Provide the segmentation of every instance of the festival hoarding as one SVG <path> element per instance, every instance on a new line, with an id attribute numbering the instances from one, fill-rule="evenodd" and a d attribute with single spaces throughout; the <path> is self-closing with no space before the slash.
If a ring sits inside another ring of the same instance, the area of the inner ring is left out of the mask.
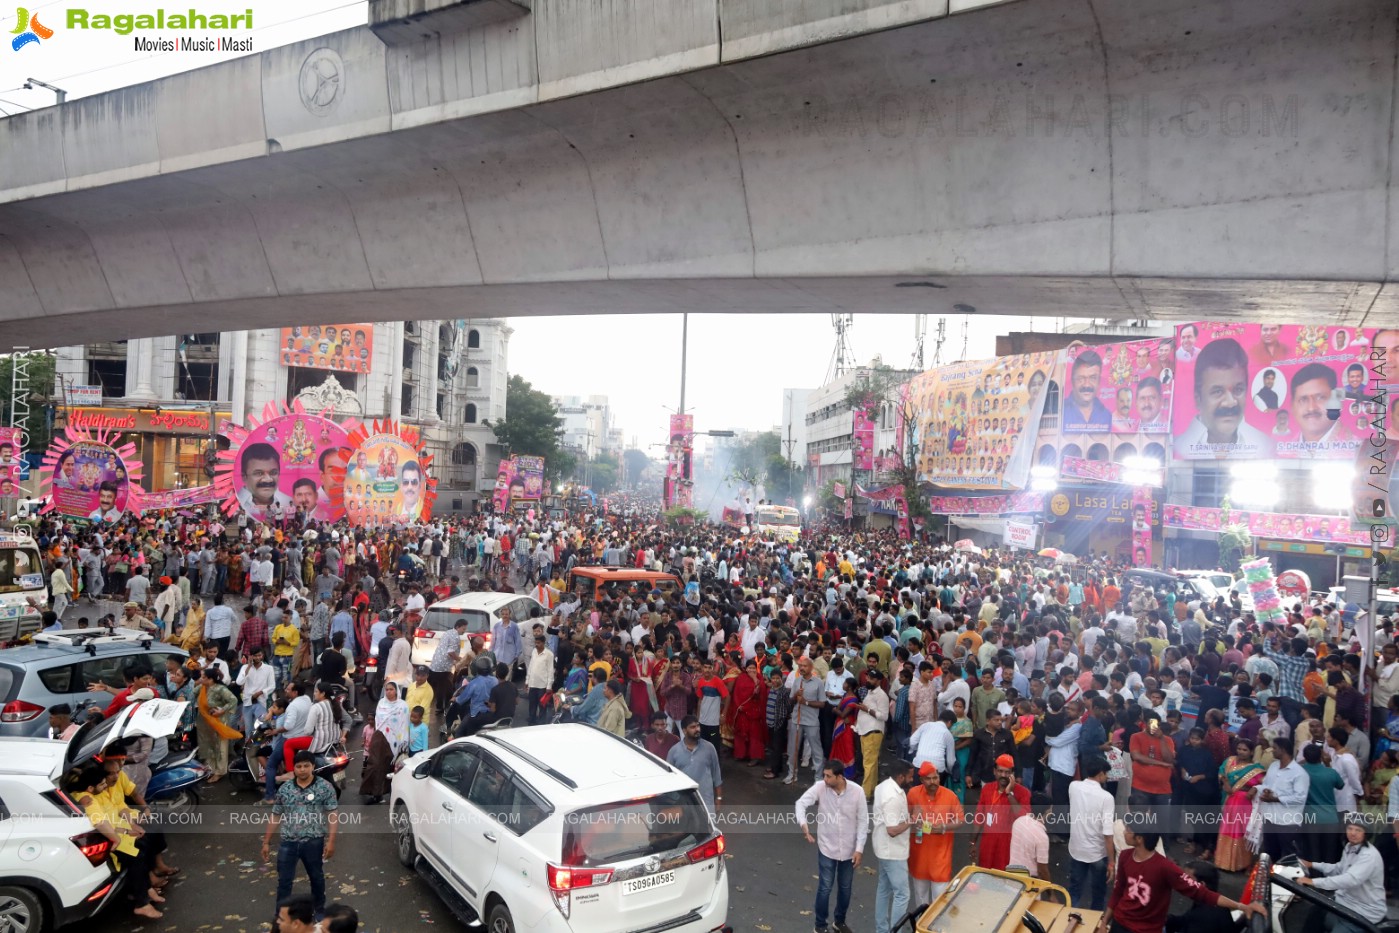
<path id="1" fill-rule="evenodd" d="M 901 540 L 911 540 L 912 534 L 907 498 L 901 495 L 895 499 L 896 513 L 896 528 Z"/>
<path id="2" fill-rule="evenodd" d="M 1314 515 L 1295 513 L 1254 512 L 1234 509 L 1230 514 L 1218 508 L 1165 504 L 1162 514 L 1164 527 L 1217 533 L 1229 524 L 1245 524 L 1253 537 L 1283 540 L 1337 543 L 1357 546 L 1368 545 L 1371 540 L 1370 529 L 1360 525 L 1353 525 L 1347 517 L 1332 515 Z"/>
<path id="3" fill-rule="evenodd" d="M 694 420 L 692 414 L 671 414 L 667 447 L 667 466 L 664 493 L 664 505 L 668 508 L 674 506 L 691 508 L 693 499 L 693 448 Z"/>
<path id="4" fill-rule="evenodd" d="M 1003 495 L 977 496 L 931 496 L 928 500 L 929 512 L 935 515 L 982 515 L 1035 514 L 1043 511 L 1046 504 L 1046 494 L 1042 492 L 1026 491 Z"/>
<path id="5" fill-rule="evenodd" d="M 1174 358 L 1172 340 L 1167 337 L 1122 343 L 1074 346 L 1065 351 L 1063 374 L 1060 379 L 1062 394 L 1060 429 L 1061 436 L 1078 440 L 1081 435 L 1164 435 L 1170 431 L 1170 415 L 1174 381 Z"/>
<path id="6" fill-rule="evenodd" d="M 845 499 L 847 490 L 844 483 L 840 481 L 834 481 L 832 487 L 833 494 L 836 498 Z"/>
<path id="7" fill-rule="evenodd" d="M 508 510 L 510 506 L 510 495 L 511 483 L 514 473 L 512 458 L 503 458 L 499 461 L 498 470 L 493 495 L 493 503 L 496 513 L 502 513 Z"/>
<path id="8" fill-rule="evenodd" d="M 1133 489 L 1132 516 L 1132 528 L 1133 566 L 1143 568 L 1152 566 L 1153 546 L 1152 518 L 1155 513 L 1152 488 L 1148 486 L 1138 486 Z"/>
<path id="9" fill-rule="evenodd" d="M 521 503 L 528 504 L 538 502 L 543 494 L 544 457 L 525 455 L 515 455 L 500 461 L 494 495 L 494 500 L 497 511 L 505 511 Z"/>
<path id="10" fill-rule="evenodd" d="M 865 409 L 854 409 L 852 413 L 852 469 L 868 471 L 874 469 L 874 450 L 875 424 Z"/>
<path id="11" fill-rule="evenodd" d="M 219 501 L 222 497 L 216 485 L 211 484 L 203 486 L 153 492 L 145 492 L 136 490 L 128 505 L 128 509 L 134 512 L 184 509 Z"/>
<path id="12" fill-rule="evenodd" d="M 302 325 L 281 328 L 279 359 L 286 366 L 359 373 L 369 373 L 372 361 L 374 324 L 349 324 L 345 325 Z"/>
<path id="13" fill-rule="evenodd" d="M 1150 469 L 1144 470 L 1113 461 L 1088 460 L 1083 458 L 1068 456 L 1061 456 L 1059 474 L 1061 478 L 1084 479 L 1097 482 L 1130 483 L 1159 487 L 1164 485 L 1164 471 L 1160 469 Z M 1139 482 L 1143 478 L 1147 482 Z"/>
<path id="14" fill-rule="evenodd" d="M 346 519 L 354 526 L 373 526 L 410 523 L 430 517 L 438 481 L 431 475 L 432 458 L 416 428 L 389 419 L 377 420 L 359 425 L 349 432 L 346 443 L 349 454 L 332 468 L 332 483 L 337 487 L 335 504 L 343 508 Z"/>
<path id="15" fill-rule="evenodd" d="M 978 489 L 1019 489 L 1027 482 L 1046 394 L 1046 385 L 1061 354 L 1055 351 L 956 363 L 922 373 L 910 380 L 908 398 L 912 416 L 910 447 L 918 452 L 919 480 L 939 487 Z"/>
<path id="16" fill-rule="evenodd" d="M 283 518 L 291 519 L 301 510 L 320 520 L 333 521 L 343 516 L 336 470 L 343 477 L 350 432 L 358 424 L 352 420 L 340 424 L 325 415 L 307 412 L 299 400 L 290 405 L 270 403 L 265 407 L 261 419 L 251 417 L 249 426 L 233 426 L 228 434 L 231 448 L 219 452 L 214 485 L 223 498 L 223 510 L 230 515 L 243 511 L 255 520 L 267 522 L 274 502 L 280 507 Z"/>
<path id="17" fill-rule="evenodd" d="M 1196 322 L 1178 326 L 1176 338 L 1176 392 L 1171 412 L 1176 460 L 1352 460 L 1371 430 L 1365 399 L 1371 380 L 1371 341 L 1375 332 L 1349 327 L 1212 322 Z M 1327 412 L 1334 399 L 1339 402 L 1339 418 L 1332 421 Z"/>
<path id="18" fill-rule="evenodd" d="M 133 443 L 118 444 L 119 432 L 93 431 L 70 426 L 55 439 L 44 455 L 40 475 L 39 492 L 49 500 L 43 511 L 55 511 L 67 516 L 98 521 L 108 521 L 118 519 L 138 493 L 142 467 Z M 5 478 L 0 478 L 0 494 L 4 494 Z"/>

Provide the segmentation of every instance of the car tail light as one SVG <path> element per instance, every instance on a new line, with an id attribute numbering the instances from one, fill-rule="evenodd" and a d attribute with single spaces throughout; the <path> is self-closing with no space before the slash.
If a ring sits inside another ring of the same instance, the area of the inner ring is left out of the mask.
<path id="1" fill-rule="evenodd" d="M 573 890 L 604 885 L 611 881 L 613 869 L 599 869 L 556 866 L 552 864 L 547 867 L 548 886 L 556 906 L 564 917 L 569 918 L 571 911 L 571 894 Z"/>
<path id="2" fill-rule="evenodd" d="M 725 837 L 721 833 L 712 839 L 688 852 L 687 857 L 691 863 L 695 863 L 721 857 L 725 851 Z"/>
<path id="3" fill-rule="evenodd" d="M 45 711 L 45 707 L 37 705 L 25 701 L 15 700 L 4 705 L 3 709 L 0 709 L 0 722 L 7 723 L 19 723 L 31 721 Z"/>
<path id="4" fill-rule="evenodd" d="M 94 867 L 101 866 L 105 861 L 112 847 L 112 843 L 99 832 L 91 831 L 70 838 L 74 845 L 78 847 L 84 856 Z"/>
<path id="5" fill-rule="evenodd" d="M 436 635 L 435 631 L 423 629 L 415 629 L 414 636 L 417 639 L 434 639 Z"/>
<path id="6" fill-rule="evenodd" d="M 110 882 L 95 891 L 85 899 L 88 902 L 98 901 L 105 897 L 112 888 L 115 882 Z"/>

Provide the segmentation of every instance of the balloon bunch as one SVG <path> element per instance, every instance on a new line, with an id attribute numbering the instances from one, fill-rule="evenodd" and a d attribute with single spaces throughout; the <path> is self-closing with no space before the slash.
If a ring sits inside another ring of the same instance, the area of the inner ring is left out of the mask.
<path id="1" fill-rule="evenodd" d="M 1285 616 L 1275 582 L 1269 559 L 1261 558 L 1241 564 L 1241 568 L 1253 599 L 1255 616 L 1261 622 L 1282 622 Z"/>

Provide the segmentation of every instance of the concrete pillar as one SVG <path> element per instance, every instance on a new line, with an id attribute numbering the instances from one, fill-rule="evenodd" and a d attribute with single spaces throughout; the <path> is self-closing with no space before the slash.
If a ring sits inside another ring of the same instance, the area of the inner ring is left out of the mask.
<path id="1" fill-rule="evenodd" d="M 128 400 L 136 402 L 153 402 L 157 400 L 154 371 L 155 367 L 156 345 L 156 338 L 144 338 L 129 341 L 128 346 L 127 388 L 126 395 Z"/>
<path id="2" fill-rule="evenodd" d="M 246 376 L 248 365 L 248 331 L 241 330 L 232 333 L 225 343 L 229 345 L 227 368 L 228 372 L 226 384 L 221 374 L 221 384 L 220 397 L 230 399 L 230 419 L 236 423 L 242 424 L 246 423 Z M 221 371 L 225 366 L 222 347 L 221 349 Z"/>

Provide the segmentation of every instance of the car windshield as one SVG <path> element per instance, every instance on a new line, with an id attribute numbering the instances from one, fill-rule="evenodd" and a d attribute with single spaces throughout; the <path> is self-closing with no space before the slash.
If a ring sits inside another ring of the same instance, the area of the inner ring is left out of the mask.
<path id="1" fill-rule="evenodd" d="M 929 933 L 974 933 L 998 930 L 1007 915 L 1025 890 L 1025 885 L 1015 880 L 982 872 L 976 872 L 967 877 L 959 889 L 926 927 Z"/>
<path id="2" fill-rule="evenodd" d="M 563 864 L 570 866 L 597 866 L 667 853 L 699 845 L 714 833 L 704 804 L 695 789 L 686 789 L 635 800 L 629 800 L 581 810 L 568 816 L 563 845 Z"/>
<path id="3" fill-rule="evenodd" d="M 767 508 L 759 507 L 756 513 L 756 522 L 760 525 L 769 525 L 789 527 L 797 527 L 801 524 L 799 514 L 795 509 L 780 508 Z"/>
<path id="4" fill-rule="evenodd" d="M 37 589 L 43 586 L 42 570 L 38 565 L 34 552 L 28 547 L 16 546 L 7 546 L 7 542 L 0 542 L 0 593 L 9 593 L 18 592 L 28 589 Z"/>
<path id="5" fill-rule="evenodd" d="M 472 634 L 489 632 L 491 628 L 490 616 L 483 611 L 471 609 L 457 609 L 432 607 L 428 609 L 418 628 L 430 631 L 437 632 L 450 630 L 459 618 L 467 619 L 467 633 Z"/>

